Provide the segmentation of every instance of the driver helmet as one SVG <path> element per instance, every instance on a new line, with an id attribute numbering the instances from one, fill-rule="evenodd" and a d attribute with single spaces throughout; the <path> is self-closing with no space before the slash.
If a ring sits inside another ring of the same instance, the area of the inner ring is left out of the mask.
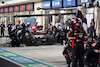
<path id="1" fill-rule="evenodd" d="M 28 28 L 31 24 L 30 22 L 27 22 L 27 23 Z"/>

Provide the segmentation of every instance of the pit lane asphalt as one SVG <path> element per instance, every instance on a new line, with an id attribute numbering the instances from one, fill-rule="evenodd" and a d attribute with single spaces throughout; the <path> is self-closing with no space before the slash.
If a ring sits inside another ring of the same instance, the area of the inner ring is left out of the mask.
<path id="1" fill-rule="evenodd" d="M 2 47 L 0 48 L 14 53 L 21 55 L 22 56 L 23 56 L 33 59 L 44 62 L 45 63 L 47 63 L 56 67 L 67 67 L 66 61 L 63 55 L 62 54 L 62 53 L 64 46 L 59 44 L 55 44 L 57 45 L 48 45 L 34 46 L 18 47 Z"/>
<path id="2" fill-rule="evenodd" d="M 1 47 L 2 49 L 15 53 L 20 55 L 23 56 L 33 59 L 37 59 L 36 60 L 45 62 L 51 64 L 49 65 L 53 65 L 57 67 L 66 67 L 67 66 L 66 61 L 63 55 L 62 56 L 62 52 L 64 47 L 63 45 L 46 45 L 42 46 L 30 46 L 26 47 L 28 46 L 24 47 Z"/>
<path id="3" fill-rule="evenodd" d="M 0 67 L 21 67 L 17 65 L 4 59 L 0 58 Z"/>

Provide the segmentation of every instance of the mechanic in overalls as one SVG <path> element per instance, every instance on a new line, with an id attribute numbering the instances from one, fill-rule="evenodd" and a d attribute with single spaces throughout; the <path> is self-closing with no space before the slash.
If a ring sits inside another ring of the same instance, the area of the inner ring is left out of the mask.
<path id="1" fill-rule="evenodd" d="M 74 23 L 71 27 L 70 25 L 70 30 L 68 39 L 72 42 L 72 67 L 78 67 L 77 64 L 78 60 L 79 61 L 79 65 L 80 67 L 84 67 L 83 59 L 84 55 L 84 39 L 87 39 L 87 35 L 84 29 L 80 23 L 77 18 L 74 19 Z"/>
<path id="2" fill-rule="evenodd" d="M 22 30 L 21 32 L 22 26 L 21 27 L 21 22 L 18 18 L 18 24 L 16 26 L 16 36 L 20 42 L 21 43 L 22 43 L 21 38 L 22 40 L 21 35 Z M 23 44 L 19 45 L 22 46 L 22 45 Z"/>
<path id="3" fill-rule="evenodd" d="M 51 24 L 49 22 L 47 32 L 48 34 L 52 34 L 53 32 L 53 28 Z"/>
<path id="4" fill-rule="evenodd" d="M 22 46 L 25 46 L 24 42 L 25 44 L 25 35 L 26 29 L 25 31 L 26 27 L 24 21 L 21 26 L 23 27 L 21 27 L 22 29 L 22 33 L 21 31 L 22 39 Z"/>
<path id="5" fill-rule="evenodd" d="M 84 55 L 84 61 L 86 66 L 89 67 L 98 67 L 98 63 L 99 65 L 99 67 L 100 67 L 100 58 L 99 60 L 100 52 L 100 40 L 99 38 L 97 42 L 95 39 L 89 38 L 88 37 L 88 42 L 86 46 L 86 51 Z"/>
<path id="6" fill-rule="evenodd" d="M 12 29 L 10 21 L 8 21 L 8 27 L 7 25 L 8 29 L 8 33 L 11 38 L 11 29 Z"/>
<path id="7" fill-rule="evenodd" d="M 3 21 L 2 22 L 0 28 L 1 26 L 1 36 L 5 37 L 4 36 L 5 25 Z"/>
<path id="8" fill-rule="evenodd" d="M 21 25 L 20 22 L 21 22 L 18 18 L 18 24 L 16 25 L 16 29 L 19 30 L 21 29 Z"/>

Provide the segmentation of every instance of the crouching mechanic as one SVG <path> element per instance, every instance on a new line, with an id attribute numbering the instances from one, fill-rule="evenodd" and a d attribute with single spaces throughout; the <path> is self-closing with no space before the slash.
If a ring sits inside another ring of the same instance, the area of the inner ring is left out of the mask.
<path id="1" fill-rule="evenodd" d="M 70 26 L 70 30 L 68 39 L 72 42 L 72 67 L 78 67 L 77 64 L 78 60 L 79 61 L 79 65 L 80 67 L 84 67 L 83 59 L 84 55 L 84 40 L 87 39 L 87 35 L 85 31 L 80 22 L 81 21 L 77 21 L 79 20 L 75 18 L 74 20 L 74 24 Z"/>
<path id="2" fill-rule="evenodd" d="M 84 62 L 85 62 L 85 64 L 87 67 L 97 67 L 98 66 L 98 61 L 99 61 L 99 54 L 100 54 L 100 40 L 97 41 L 95 39 L 90 39 L 88 38 L 89 40 L 88 40 L 88 44 L 86 46 L 87 48 L 86 52 L 85 52 L 85 54 L 84 54 Z M 89 41 L 89 40 L 91 40 Z"/>
<path id="3" fill-rule="evenodd" d="M 96 63 L 94 67 L 98 67 L 97 66 L 99 60 L 99 67 L 100 67 L 100 39 L 99 37 L 99 42 L 97 42 L 95 48 L 93 50 L 96 54 L 97 52 L 98 57 L 97 61 L 97 65 Z"/>

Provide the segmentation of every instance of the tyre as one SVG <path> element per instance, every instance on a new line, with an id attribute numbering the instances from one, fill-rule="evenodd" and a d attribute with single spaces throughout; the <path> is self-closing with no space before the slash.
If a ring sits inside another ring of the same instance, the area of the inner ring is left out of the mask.
<path id="1" fill-rule="evenodd" d="M 48 35 L 47 40 L 47 44 L 49 45 L 53 45 L 54 41 L 54 39 L 53 35 Z"/>

